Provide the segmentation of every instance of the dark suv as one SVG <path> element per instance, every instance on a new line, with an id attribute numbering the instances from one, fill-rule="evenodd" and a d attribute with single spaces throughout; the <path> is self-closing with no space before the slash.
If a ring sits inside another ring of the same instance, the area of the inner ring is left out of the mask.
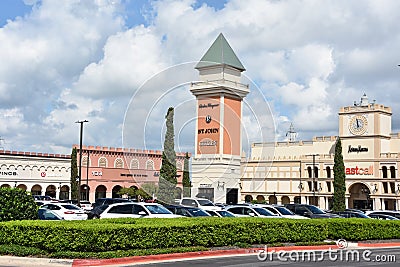
<path id="1" fill-rule="evenodd" d="M 285 204 L 284 206 L 288 209 L 295 213 L 295 214 L 311 218 L 341 218 L 341 216 L 334 214 L 325 212 L 319 208 L 313 205 L 303 204 Z"/>
<path id="2" fill-rule="evenodd" d="M 116 203 L 131 202 L 133 202 L 133 200 L 122 198 L 99 198 L 92 204 L 93 208 L 104 205 L 108 205 Z"/>

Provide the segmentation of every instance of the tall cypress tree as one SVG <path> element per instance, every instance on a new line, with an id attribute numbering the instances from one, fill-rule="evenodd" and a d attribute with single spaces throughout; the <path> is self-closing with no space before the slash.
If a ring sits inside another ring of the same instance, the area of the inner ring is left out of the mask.
<path id="1" fill-rule="evenodd" d="M 343 211 L 346 209 L 345 198 L 346 187 L 345 180 L 345 170 L 342 152 L 342 147 L 340 138 L 338 138 L 335 149 L 334 165 L 333 169 L 334 173 L 334 180 L 333 184 L 334 188 L 333 201 L 333 211 Z"/>
<path id="2" fill-rule="evenodd" d="M 165 203 L 174 203 L 174 194 L 177 182 L 176 173 L 177 175 L 176 162 L 176 154 L 174 148 L 174 126 L 173 124 L 174 108 L 170 107 L 167 112 L 166 117 L 166 133 L 164 143 L 164 148 L 162 156 L 162 166 L 160 170 L 159 183 L 158 199 Z"/>
<path id="3" fill-rule="evenodd" d="M 190 197 L 191 195 L 191 184 L 189 170 L 189 158 L 190 158 L 188 153 L 187 151 L 185 157 L 184 162 L 184 166 L 182 182 L 183 188 L 183 197 Z"/>
<path id="4" fill-rule="evenodd" d="M 71 184 L 71 199 L 77 199 L 78 195 L 78 183 L 76 180 L 78 176 L 77 157 L 77 149 L 75 148 L 73 148 L 71 155 L 71 176 L 70 180 Z"/>

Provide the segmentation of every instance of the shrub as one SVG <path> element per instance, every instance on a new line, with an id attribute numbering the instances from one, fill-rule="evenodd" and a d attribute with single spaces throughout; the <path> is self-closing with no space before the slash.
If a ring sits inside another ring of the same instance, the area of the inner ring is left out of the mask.
<path id="1" fill-rule="evenodd" d="M 33 198 L 30 193 L 22 190 L 18 188 L 0 188 L 0 221 L 23 220 L 32 220 L 38 218 L 38 208 Z"/>

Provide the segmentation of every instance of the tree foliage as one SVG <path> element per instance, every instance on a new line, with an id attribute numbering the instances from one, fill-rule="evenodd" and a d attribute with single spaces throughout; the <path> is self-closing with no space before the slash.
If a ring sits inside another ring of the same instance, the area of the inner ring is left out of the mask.
<path id="1" fill-rule="evenodd" d="M 346 209 L 345 198 L 346 189 L 345 178 L 345 170 L 342 152 L 342 147 L 340 138 L 338 138 L 335 149 L 334 165 L 333 169 L 334 173 L 334 180 L 333 184 L 334 188 L 333 201 L 333 210 L 336 211 L 343 211 Z"/>
<path id="2" fill-rule="evenodd" d="M 2 187 L 4 188 L 0 188 L 0 221 L 23 220 L 33 220 L 38 218 L 38 207 L 33 198 L 30 192 L 27 192 L 18 188 L 6 188 Z"/>
<path id="3" fill-rule="evenodd" d="M 71 176 L 70 180 L 71 184 L 71 199 L 77 199 L 78 197 L 78 181 L 76 181 L 76 180 L 78 176 L 77 157 L 77 149 L 75 148 L 73 148 L 71 155 Z"/>
<path id="4" fill-rule="evenodd" d="M 190 197 L 191 195 L 191 185 L 189 169 L 189 158 L 190 158 L 188 153 L 187 151 L 185 157 L 184 162 L 184 166 L 182 182 L 183 188 L 183 197 Z"/>
<path id="5" fill-rule="evenodd" d="M 129 198 L 134 198 L 138 200 L 146 199 L 150 199 L 151 197 L 146 191 L 141 188 L 137 189 L 132 187 L 127 188 L 126 187 L 122 188 L 118 191 L 119 196 L 120 195 L 128 195 Z"/>
<path id="6" fill-rule="evenodd" d="M 173 203 L 175 189 L 177 182 L 176 173 L 177 175 L 176 164 L 176 154 L 174 148 L 174 126 L 173 124 L 174 108 L 170 107 L 167 112 L 166 117 L 166 131 L 164 143 L 164 148 L 162 156 L 162 166 L 160 170 L 158 199 L 165 203 Z"/>

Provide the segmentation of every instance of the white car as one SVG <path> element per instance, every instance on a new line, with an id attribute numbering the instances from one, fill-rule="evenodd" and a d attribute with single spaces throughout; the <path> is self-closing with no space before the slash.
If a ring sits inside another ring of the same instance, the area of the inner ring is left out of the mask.
<path id="1" fill-rule="evenodd" d="M 209 211 L 211 210 L 207 211 L 211 216 L 216 217 L 237 217 L 236 215 L 226 210 L 221 210 L 211 211 L 213 210 Z"/>
<path id="2" fill-rule="evenodd" d="M 92 210 L 93 206 L 92 208 L 92 203 L 88 201 L 80 201 L 80 207 L 86 211 L 88 211 Z"/>
<path id="3" fill-rule="evenodd" d="M 49 203 L 41 206 L 41 208 L 50 210 L 52 211 L 61 217 L 66 220 L 86 220 L 88 216 L 84 210 L 77 206 L 72 204 L 66 203 Z"/>
<path id="4" fill-rule="evenodd" d="M 254 206 L 263 208 L 267 210 L 276 215 L 280 216 L 284 218 L 297 219 L 310 219 L 307 217 L 303 216 L 294 214 L 293 212 L 283 206 L 274 205 L 276 206 L 265 204 L 255 204 Z"/>
<path id="5" fill-rule="evenodd" d="M 222 210 L 222 208 L 217 206 L 213 204 L 210 200 L 202 198 L 182 198 L 179 204 L 183 206 L 190 207 L 195 207 L 200 208 L 206 211 L 213 210 Z"/>
<path id="6" fill-rule="evenodd" d="M 275 218 L 281 218 L 283 217 L 274 214 L 263 208 L 259 207 L 243 205 L 231 205 L 233 206 L 229 206 L 225 207 L 225 210 L 229 211 L 234 214 L 238 217 L 256 217 Z"/>
<path id="7" fill-rule="evenodd" d="M 129 202 L 125 203 L 120 203 L 112 204 L 102 212 L 99 216 L 101 218 L 143 218 L 141 217 L 150 218 L 172 218 L 183 217 L 174 214 L 163 206 L 159 204 L 155 203 L 140 203 Z"/>

